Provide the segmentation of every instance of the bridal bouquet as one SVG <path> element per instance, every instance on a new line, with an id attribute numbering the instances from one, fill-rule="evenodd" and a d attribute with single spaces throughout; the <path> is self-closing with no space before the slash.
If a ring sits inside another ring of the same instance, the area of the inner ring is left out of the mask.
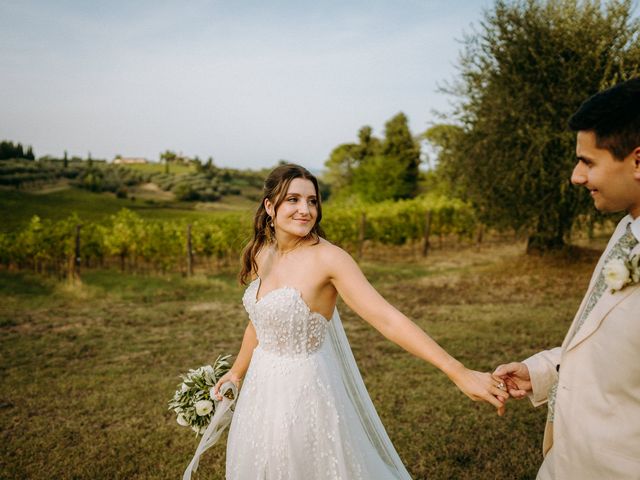
<path id="1" fill-rule="evenodd" d="M 215 413 L 217 402 L 214 393 L 213 388 L 219 379 L 228 372 L 231 366 L 228 360 L 232 355 L 219 355 L 212 366 L 208 365 L 190 371 L 185 375 L 181 375 L 183 381 L 178 387 L 172 399 L 168 402 L 169 410 L 173 410 L 177 416 L 177 424 L 189 427 L 196 432 L 196 436 L 204 434 Z"/>

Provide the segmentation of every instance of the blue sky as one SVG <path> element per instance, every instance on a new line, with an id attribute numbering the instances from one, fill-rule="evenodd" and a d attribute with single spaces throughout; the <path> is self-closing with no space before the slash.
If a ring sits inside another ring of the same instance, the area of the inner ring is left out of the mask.
<path id="1" fill-rule="evenodd" d="M 437 91 L 438 84 L 453 79 L 463 31 L 469 32 L 492 2 L 487 0 L 257 1 L 66 1 L 0 1 L 0 103 L 2 107 L 0 137 L 34 146 L 36 155 L 61 155 L 65 149 L 72 155 L 111 159 L 118 154 L 156 159 L 166 148 L 202 158 L 213 156 L 217 165 L 243 168 L 270 167 L 283 158 L 318 170 L 336 145 L 355 140 L 359 127 L 370 124 L 379 136 L 386 121 L 401 110 L 408 115 L 413 133 L 420 133 L 437 119 L 432 110 L 446 111 L 449 99 Z"/>

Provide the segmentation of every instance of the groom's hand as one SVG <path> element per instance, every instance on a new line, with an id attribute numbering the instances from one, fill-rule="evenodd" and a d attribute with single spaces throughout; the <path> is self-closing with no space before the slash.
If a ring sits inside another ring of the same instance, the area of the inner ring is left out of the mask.
<path id="1" fill-rule="evenodd" d="M 457 368 L 448 374 L 449 377 L 464 394 L 475 401 L 485 401 L 492 404 L 496 408 L 498 415 L 503 416 L 505 409 L 504 403 L 509 396 L 507 392 L 497 387 L 501 380 L 489 373 L 485 373 L 468 369 L 461 364 Z"/>
<path id="2" fill-rule="evenodd" d="M 531 380 L 528 368 L 524 363 L 518 362 L 514 362 L 498 366 L 492 375 L 502 378 L 507 387 L 509 395 L 513 398 L 518 399 L 524 398 L 532 392 L 532 387 Z"/>

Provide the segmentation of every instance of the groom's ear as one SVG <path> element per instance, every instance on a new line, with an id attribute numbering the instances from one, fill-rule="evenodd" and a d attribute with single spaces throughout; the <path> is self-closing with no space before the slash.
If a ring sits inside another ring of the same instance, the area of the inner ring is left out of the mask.
<path id="1" fill-rule="evenodd" d="M 640 181 L 640 146 L 637 146 L 632 152 L 632 156 L 634 163 L 634 169 L 633 171 L 635 180 Z"/>

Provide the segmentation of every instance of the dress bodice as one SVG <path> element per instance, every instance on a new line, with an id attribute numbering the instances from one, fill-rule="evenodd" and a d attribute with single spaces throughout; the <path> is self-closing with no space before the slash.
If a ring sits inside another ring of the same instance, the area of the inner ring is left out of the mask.
<path id="1" fill-rule="evenodd" d="M 243 303 L 255 328 L 259 344 L 262 349 L 281 356 L 306 355 L 316 352 L 323 344 L 329 323 L 325 317 L 319 313 L 311 311 L 298 290 L 292 287 L 283 287 L 267 292 L 261 299 L 256 298 L 261 284 L 259 276 L 246 289 L 243 298 Z"/>

